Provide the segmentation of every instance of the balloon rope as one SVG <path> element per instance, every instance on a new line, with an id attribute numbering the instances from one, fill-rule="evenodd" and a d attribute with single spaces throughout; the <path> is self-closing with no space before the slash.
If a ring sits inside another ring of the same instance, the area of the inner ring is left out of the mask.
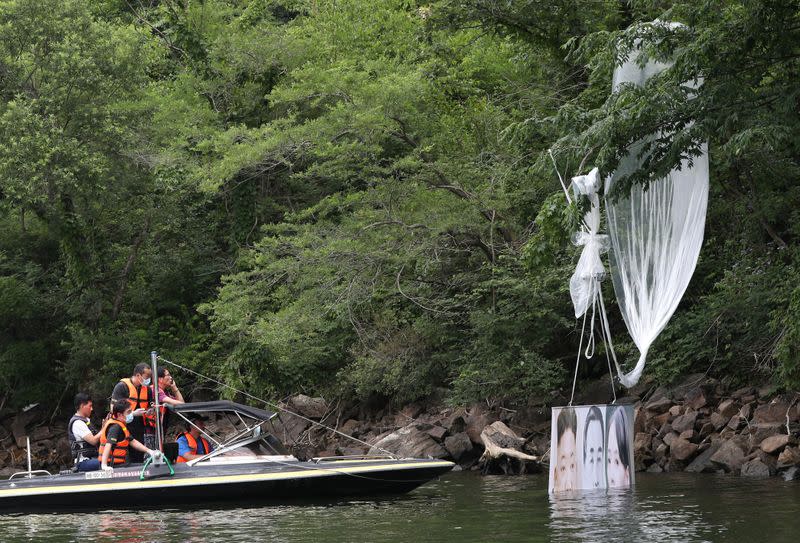
<path id="1" fill-rule="evenodd" d="M 608 320 L 601 287 L 598 284 L 598 291 L 601 308 L 601 312 L 602 326 L 607 349 L 607 357 L 609 350 L 614 361 L 615 366 L 620 377 L 622 377 L 622 371 L 617 359 L 612 340 L 610 330 L 610 326 Z M 612 379 L 612 390 L 614 389 L 613 382 L 613 372 L 609 361 L 609 369 Z M 614 390 L 614 400 L 616 403 L 616 395 Z"/>
<path id="2" fill-rule="evenodd" d="M 578 372 L 580 358 L 583 345 L 583 340 L 585 331 L 586 319 L 587 312 L 584 312 L 583 321 L 580 339 L 577 358 L 576 357 L 576 362 L 571 395 L 570 400 L 568 405 L 572 406 L 574 398 Z"/>

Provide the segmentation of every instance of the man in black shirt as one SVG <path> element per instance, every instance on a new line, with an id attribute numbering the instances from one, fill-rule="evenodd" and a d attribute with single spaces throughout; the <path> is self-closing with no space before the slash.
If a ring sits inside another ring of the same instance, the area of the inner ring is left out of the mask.
<path id="1" fill-rule="evenodd" d="M 127 400 L 132 411 L 133 421 L 126 425 L 133 439 L 151 448 L 154 448 L 154 415 L 151 405 L 153 398 L 150 386 L 152 371 L 149 365 L 145 363 L 140 363 L 135 366 L 131 377 L 119 380 L 112 393 L 112 402 L 119 400 Z M 139 450 L 129 450 L 129 459 L 131 463 L 142 463 L 145 457 Z"/>

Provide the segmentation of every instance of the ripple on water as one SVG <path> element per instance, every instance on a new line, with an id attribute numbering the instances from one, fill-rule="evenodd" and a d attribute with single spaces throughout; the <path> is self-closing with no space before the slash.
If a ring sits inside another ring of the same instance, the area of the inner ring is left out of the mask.
<path id="1" fill-rule="evenodd" d="M 480 477 L 473 474 L 454 473 L 404 496 L 378 499 L 361 499 L 338 502 L 247 507 L 234 506 L 137 512 L 113 512 L 17 515 L 0 516 L 1 541 L 86 542 L 237 542 L 398 542 L 402 541 L 593 542 L 639 541 L 688 542 L 795 541 L 800 524 L 800 485 L 773 480 L 751 481 L 735 477 L 685 475 L 640 475 L 634 490 L 548 496 L 546 476 L 512 477 Z"/>

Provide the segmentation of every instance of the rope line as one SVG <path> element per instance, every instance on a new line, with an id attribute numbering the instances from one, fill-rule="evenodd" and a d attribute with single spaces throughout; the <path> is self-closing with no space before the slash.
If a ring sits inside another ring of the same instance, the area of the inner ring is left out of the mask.
<path id="1" fill-rule="evenodd" d="M 339 435 L 371 448 L 374 448 L 386 454 L 395 459 L 399 459 L 397 455 L 391 452 L 344 433 L 336 429 L 292 411 L 281 406 L 255 396 L 211 377 L 202 374 L 196 371 L 166 359 L 159 355 L 157 358 L 162 361 L 175 367 L 188 372 L 218 385 L 229 389 L 248 398 L 290 415 L 295 416 L 314 425 L 325 429 Z"/>

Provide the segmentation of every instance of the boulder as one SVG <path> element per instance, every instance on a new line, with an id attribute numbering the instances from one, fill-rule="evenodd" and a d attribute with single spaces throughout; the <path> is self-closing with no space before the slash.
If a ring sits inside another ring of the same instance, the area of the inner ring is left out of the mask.
<path id="1" fill-rule="evenodd" d="M 420 458 L 446 458 L 449 453 L 425 431 L 419 429 L 416 424 L 410 424 L 389 434 L 373 444 L 369 451 L 370 455 L 382 453 L 382 449 L 403 457 Z"/>
<path id="2" fill-rule="evenodd" d="M 717 467 L 711 460 L 712 456 L 718 451 L 722 444 L 722 441 L 716 441 L 709 446 L 706 450 L 702 452 L 686 467 L 685 471 L 694 473 L 713 472 L 717 471 Z"/>
<path id="3" fill-rule="evenodd" d="M 790 436 L 783 434 L 778 434 L 764 439 L 760 444 L 760 449 L 769 454 L 777 452 L 783 449 L 790 441 Z"/>
<path id="4" fill-rule="evenodd" d="M 751 436 L 756 444 L 760 444 L 764 440 L 772 436 L 783 433 L 785 426 L 780 424 L 759 423 L 761 424 L 750 424 Z"/>
<path id="5" fill-rule="evenodd" d="M 651 473 L 661 473 L 664 471 L 662 467 L 657 463 L 654 463 L 647 468 L 646 472 Z"/>
<path id="6" fill-rule="evenodd" d="M 314 398 L 301 394 L 289 398 L 289 403 L 290 409 L 306 417 L 319 420 L 323 418 L 328 413 L 328 408 L 327 404 L 323 398 Z"/>
<path id="7" fill-rule="evenodd" d="M 715 431 L 720 431 L 728 423 L 731 418 L 735 413 L 726 417 L 720 413 L 715 412 L 711 414 L 709 418 L 709 422 L 713 425 Z"/>
<path id="8" fill-rule="evenodd" d="M 710 458 L 712 462 L 728 472 L 738 472 L 745 460 L 745 454 L 744 449 L 737 439 L 733 438 L 724 442 L 721 446 Z"/>
<path id="9" fill-rule="evenodd" d="M 349 419 L 338 429 L 343 433 L 351 436 L 358 437 L 358 430 L 360 426 L 360 422 L 354 419 Z"/>
<path id="10" fill-rule="evenodd" d="M 461 432 L 444 439 L 444 447 L 452 458 L 457 462 L 468 456 L 473 450 L 473 444 L 465 432 Z"/>
<path id="11" fill-rule="evenodd" d="M 800 465 L 800 448 L 796 447 L 786 447 L 779 455 L 777 461 L 777 468 L 782 469 L 793 466 Z"/>
<path id="12" fill-rule="evenodd" d="M 701 440 L 708 436 L 712 434 L 715 430 L 714 424 L 710 422 L 705 422 L 701 427 L 699 431 L 699 436 Z"/>
<path id="13" fill-rule="evenodd" d="M 284 412 L 279 414 L 278 417 L 272 419 L 271 423 L 272 427 L 272 432 L 283 444 L 290 445 L 296 442 L 300 437 L 311 425 L 311 423 L 303 419 Z"/>
<path id="14" fill-rule="evenodd" d="M 447 434 L 447 430 L 442 426 L 434 425 L 433 427 L 427 430 L 428 434 L 437 441 L 440 442 L 445 438 L 443 437 Z"/>
<path id="15" fill-rule="evenodd" d="M 470 415 L 466 420 L 466 424 L 465 431 L 475 445 L 482 445 L 481 434 L 484 429 L 489 425 L 498 420 L 495 414 L 479 412 Z"/>
<path id="16" fill-rule="evenodd" d="M 646 431 L 647 423 L 647 416 L 646 411 L 642 408 L 641 404 L 637 404 L 634 410 L 634 434 Z"/>
<path id="17" fill-rule="evenodd" d="M 752 402 L 748 402 L 743 404 L 739 411 L 739 417 L 745 420 L 750 420 L 753 415 L 753 411 L 754 407 Z M 758 422 L 757 420 L 753 422 Z"/>
<path id="18" fill-rule="evenodd" d="M 702 387 L 696 387 L 688 391 L 684 397 L 684 405 L 691 409 L 696 410 L 706 406 L 708 400 Z"/>
<path id="19" fill-rule="evenodd" d="M 674 440 L 678 439 L 679 435 L 675 432 L 671 432 L 662 437 L 664 443 L 667 447 L 671 447 Z"/>
<path id="20" fill-rule="evenodd" d="M 47 440 L 53 437 L 53 433 L 49 427 L 45 426 L 41 426 L 34 429 L 31 433 L 31 441 L 38 441 Z"/>
<path id="21" fill-rule="evenodd" d="M 450 434 L 453 435 L 466 431 L 466 420 L 467 416 L 466 411 L 462 408 L 458 408 L 448 417 L 442 421 L 442 426 L 447 429 Z"/>
<path id="22" fill-rule="evenodd" d="M 649 451 L 651 444 L 652 438 L 650 434 L 644 432 L 640 432 L 635 434 L 634 443 L 634 450 L 636 454 L 642 454 Z"/>
<path id="23" fill-rule="evenodd" d="M 727 424 L 727 428 L 735 432 L 746 425 L 746 420 L 741 417 L 739 413 L 733 415 Z"/>
<path id="24" fill-rule="evenodd" d="M 659 397 L 649 401 L 645 406 L 646 410 L 656 414 L 662 414 L 668 411 L 673 404 L 672 400 L 666 397 Z"/>
<path id="25" fill-rule="evenodd" d="M 770 468 L 758 458 L 755 458 L 744 463 L 741 467 L 741 475 L 747 477 L 759 477 L 761 478 L 770 476 Z"/>
<path id="26" fill-rule="evenodd" d="M 400 411 L 400 415 L 409 420 L 412 421 L 421 415 L 424 409 L 422 405 L 418 403 L 412 403 L 403 407 Z"/>
<path id="27" fill-rule="evenodd" d="M 698 445 L 694 444 L 683 438 L 677 437 L 672 442 L 670 446 L 670 451 L 671 457 L 680 461 L 686 461 L 693 457 L 697 451 Z"/>
<path id="28" fill-rule="evenodd" d="M 669 448 L 665 443 L 661 442 L 653 448 L 653 456 L 656 461 L 660 463 L 662 461 L 666 458 Z"/>
<path id="29" fill-rule="evenodd" d="M 784 424 L 798 420 L 798 405 L 792 401 L 779 397 L 775 397 L 770 403 L 762 405 L 756 408 L 753 414 L 753 421 L 756 423 L 779 423 Z"/>
<path id="30" fill-rule="evenodd" d="M 720 403 L 717 409 L 717 413 L 718 413 L 727 420 L 739 411 L 739 406 L 735 400 L 731 399 L 726 399 Z"/>
<path id="31" fill-rule="evenodd" d="M 674 431 L 681 433 L 692 428 L 693 430 L 698 414 L 696 411 L 691 411 L 674 419 L 671 424 Z"/>
<path id="32" fill-rule="evenodd" d="M 682 440 L 683 439 L 690 441 L 696 437 L 696 434 L 694 430 L 690 429 L 680 432 L 679 436 Z"/>
<path id="33" fill-rule="evenodd" d="M 673 405 L 668 411 L 673 417 L 677 417 L 681 415 L 683 411 L 683 406 L 679 405 Z"/>

